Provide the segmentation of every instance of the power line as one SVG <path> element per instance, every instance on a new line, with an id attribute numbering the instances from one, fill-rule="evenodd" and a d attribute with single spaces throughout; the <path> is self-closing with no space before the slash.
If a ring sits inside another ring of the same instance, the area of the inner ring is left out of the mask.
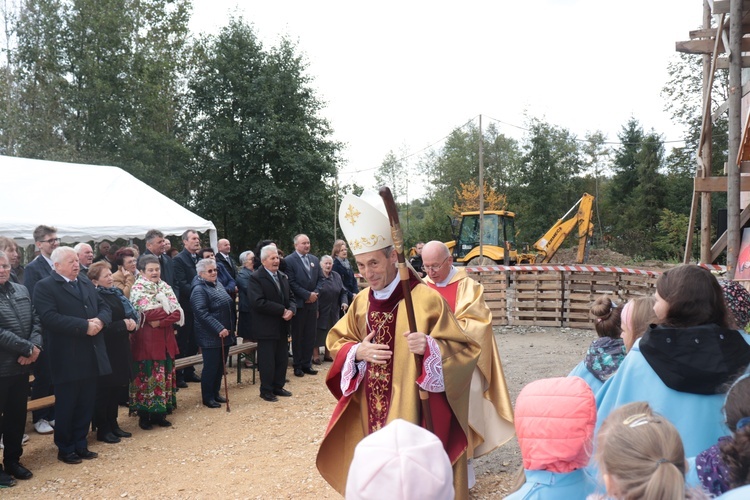
<path id="1" fill-rule="evenodd" d="M 490 119 L 497 122 L 507 126 L 513 127 L 527 132 L 531 132 L 531 130 L 527 128 L 513 124 L 508 123 L 497 119 L 487 115 L 486 116 Z M 610 145 L 640 145 L 644 141 L 636 142 L 606 141 L 601 144 Z M 658 142 L 663 144 L 676 143 L 685 143 L 685 140 L 662 140 Z M 587 139 L 579 139 L 578 137 L 574 137 L 574 140 L 580 142 L 591 142 Z"/>
<path id="2" fill-rule="evenodd" d="M 424 148 L 408 154 L 396 160 L 398 162 L 405 160 L 419 154 L 432 148 L 436 145 L 444 141 L 457 130 L 463 129 L 474 121 L 480 115 L 475 115 L 465 123 L 452 129 L 449 133 Z M 533 132 L 525 127 L 503 121 L 487 115 L 483 115 L 492 120 L 506 126 L 512 127 L 527 132 Z M 643 144 L 644 141 L 636 142 L 608 141 L 604 141 L 600 144 L 607 145 L 630 146 Z M 381 165 L 373 167 L 346 172 L 352 174 L 357 174 L 371 171 L 379 169 Z M 660 140 L 660 144 L 685 143 L 685 140 Z M 589 142 L 591 140 L 574 137 L 573 140 L 584 143 Z"/>
<path id="3" fill-rule="evenodd" d="M 403 157 L 396 160 L 398 162 L 405 160 L 413 156 L 421 153 L 433 147 L 437 144 L 442 142 L 449 137 L 452 133 L 465 127 L 472 122 L 478 115 L 470 119 L 462 125 L 451 130 L 452 131 L 440 139 L 425 147 L 420 150 L 410 153 Z M 370 171 L 380 168 L 379 166 L 368 168 L 355 170 L 351 173 L 358 173 Z"/>

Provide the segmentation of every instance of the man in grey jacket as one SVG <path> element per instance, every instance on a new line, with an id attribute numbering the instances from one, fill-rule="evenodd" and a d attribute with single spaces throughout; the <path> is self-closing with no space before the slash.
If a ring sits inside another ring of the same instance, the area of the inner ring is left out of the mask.
<path id="1" fill-rule="evenodd" d="M 27 413 L 27 402 L 29 394 L 29 375 L 32 365 L 38 358 L 42 344 L 41 327 L 40 320 L 33 308 L 27 288 L 10 281 L 11 264 L 8 257 L 4 252 L 0 252 L 0 414 L 2 418 L 1 430 L 3 437 L 3 470 L 0 470 L 0 486 L 11 486 L 15 484 L 15 479 L 29 479 L 34 474 L 19 463 L 22 452 L 22 441 Z"/>

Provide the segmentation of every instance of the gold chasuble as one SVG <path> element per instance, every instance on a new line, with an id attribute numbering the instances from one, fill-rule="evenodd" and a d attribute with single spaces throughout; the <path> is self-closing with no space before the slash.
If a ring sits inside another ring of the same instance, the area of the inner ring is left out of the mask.
<path id="1" fill-rule="evenodd" d="M 338 401 L 317 456 L 317 466 L 324 479 L 343 496 L 345 491 L 348 471 L 356 446 L 364 437 L 392 421 L 400 418 L 419 425 L 420 408 L 414 355 L 409 350 L 403 334 L 409 330 L 400 284 L 388 300 L 376 300 L 369 288 L 362 290 L 355 298 L 348 312 L 329 332 L 326 343 L 327 347 L 334 357 L 334 363 L 325 382 Z M 431 406 L 436 420 L 435 431 L 443 442 L 453 467 L 456 499 L 468 499 L 468 483 L 466 466 L 467 450 L 469 390 L 472 376 L 479 354 L 479 345 L 465 335 L 455 320 L 442 297 L 417 280 L 412 278 L 412 294 L 418 331 L 429 334 L 439 345 L 446 393 L 430 393 Z M 346 355 L 353 346 L 359 343 L 372 331 L 377 332 L 372 342 L 388 344 L 394 353 L 391 361 L 384 365 L 368 364 L 364 378 L 355 392 L 345 397 L 340 389 L 341 373 Z M 449 433 L 438 431 L 439 426 Z"/>
<path id="2" fill-rule="evenodd" d="M 445 287 L 437 287 L 429 277 L 424 278 L 428 285 L 443 295 L 464 332 L 481 346 L 481 353 L 472 380 L 469 413 L 469 457 L 478 457 L 488 453 L 510 440 L 515 434 L 512 405 L 492 327 L 492 315 L 484 299 L 482 285 L 468 276 L 464 269 L 456 267 L 457 271 Z"/>

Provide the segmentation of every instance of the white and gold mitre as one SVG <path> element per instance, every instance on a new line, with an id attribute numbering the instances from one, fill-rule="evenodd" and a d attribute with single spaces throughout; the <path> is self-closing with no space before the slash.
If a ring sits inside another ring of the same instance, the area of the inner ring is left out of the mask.
<path id="1" fill-rule="evenodd" d="M 389 220 L 386 214 L 382 200 L 375 194 L 365 191 L 361 197 L 350 194 L 344 196 L 339 211 L 339 222 L 350 248 L 352 254 L 356 255 L 382 249 L 393 245 Z"/>

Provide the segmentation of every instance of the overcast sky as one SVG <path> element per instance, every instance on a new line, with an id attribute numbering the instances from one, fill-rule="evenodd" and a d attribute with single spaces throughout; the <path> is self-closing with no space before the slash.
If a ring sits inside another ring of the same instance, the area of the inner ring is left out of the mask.
<path id="1" fill-rule="evenodd" d="M 524 132 L 507 124 L 523 126 L 528 116 L 540 118 L 580 136 L 601 129 L 612 142 L 632 115 L 648 130 L 653 129 L 667 140 L 681 139 L 681 130 L 671 123 L 660 94 L 667 79 L 667 63 L 676 57 L 675 41 L 688 39 L 688 32 L 701 24 L 703 3 L 699 0 L 631 0 L 627 2 L 592 0 L 544 0 L 532 2 L 383 0 L 369 3 L 348 0 L 316 1 L 194 0 L 193 32 L 216 33 L 232 15 L 241 15 L 252 24 L 266 47 L 276 45 L 283 34 L 298 42 L 299 50 L 306 56 L 317 93 L 327 104 L 323 112 L 335 131 L 335 139 L 346 143 L 341 181 L 374 187 L 373 173 L 390 150 L 416 152 L 438 143 L 455 128 L 482 114 L 484 126 L 497 119 L 500 132 L 519 139 Z M 415 155 L 409 162 L 417 178 Z M 411 192 L 421 191 L 417 184 Z"/>

